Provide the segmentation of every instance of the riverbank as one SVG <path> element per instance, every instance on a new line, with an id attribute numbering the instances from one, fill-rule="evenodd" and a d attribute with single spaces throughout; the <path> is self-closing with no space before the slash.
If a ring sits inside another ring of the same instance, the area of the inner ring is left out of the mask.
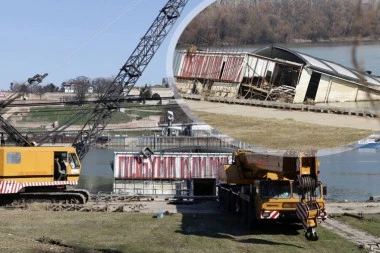
<path id="1" fill-rule="evenodd" d="M 257 146 L 278 149 L 286 149 L 297 150 L 310 149 L 315 150 L 345 146 L 350 144 L 353 149 L 352 144 L 377 132 L 380 125 L 380 120 L 376 118 L 371 118 L 354 116 L 319 113 L 303 111 L 293 111 L 278 109 L 220 103 L 214 103 L 202 101 L 185 100 L 185 110 L 190 114 L 195 114 L 202 120 L 222 133 L 237 140 Z"/>

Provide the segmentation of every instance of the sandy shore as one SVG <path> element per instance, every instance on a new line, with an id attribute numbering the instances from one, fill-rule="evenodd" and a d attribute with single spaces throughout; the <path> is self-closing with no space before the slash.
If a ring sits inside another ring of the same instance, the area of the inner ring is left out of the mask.
<path id="1" fill-rule="evenodd" d="M 238 115 L 263 118 L 292 119 L 298 121 L 329 126 L 354 128 L 372 130 L 376 132 L 380 130 L 380 119 L 367 117 L 343 115 L 319 113 L 314 112 L 282 110 L 278 109 L 257 107 L 222 103 L 217 103 L 193 100 L 184 100 L 185 104 L 189 107 L 189 109 L 195 112 L 200 111 L 221 114 Z"/>

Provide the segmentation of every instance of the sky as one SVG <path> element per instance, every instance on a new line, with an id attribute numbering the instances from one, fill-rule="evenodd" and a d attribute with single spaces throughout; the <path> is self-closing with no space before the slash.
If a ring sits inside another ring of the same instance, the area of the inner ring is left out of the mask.
<path id="1" fill-rule="evenodd" d="M 49 73 L 42 84 L 53 83 L 60 87 L 63 82 L 81 76 L 86 76 L 92 79 L 99 77 L 115 77 L 134 50 L 161 10 L 168 0 L 27 0 L 14 0 L 10 1 L 3 1 L 0 11 L 0 71 L 1 75 L 0 90 L 9 90 L 11 82 L 25 82 L 28 78 L 38 74 Z M 163 77 L 173 76 L 171 68 L 169 68 L 176 43 L 181 33 L 188 23 L 203 9 L 215 1 L 213 0 L 189 0 L 183 11 L 181 16 L 137 82 L 137 86 L 160 84 Z"/>

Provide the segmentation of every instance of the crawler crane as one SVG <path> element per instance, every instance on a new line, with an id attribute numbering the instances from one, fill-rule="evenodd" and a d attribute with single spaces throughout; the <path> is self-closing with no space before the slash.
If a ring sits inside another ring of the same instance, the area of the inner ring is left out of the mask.
<path id="1" fill-rule="evenodd" d="M 315 152 L 297 152 L 293 151 L 256 153 L 250 150 L 236 150 L 233 155 L 233 163 L 224 165 L 220 168 L 218 178 L 220 182 L 218 189 L 219 199 L 230 211 L 243 214 L 244 219 L 250 226 L 254 226 L 267 220 L 284 220 L 297 222 L 301 221 L 306 231 L 305 236 L 308 240 L 318 240 L 319 237 L 316 228 L 319 222 L 326 219 L 325 204 L 323 197 L 323 189 L 322 184 L 318 179 L 319 170 L 318 169 L 319 164 Z"/>
<path id="2" fill-rule="evenodd" d="M 81 170 L 81 161 L 105 128 L 120 105 L 137 81 L 178 18 L 188 1 L 184 0 L 169 0 L 161 10 L 156 18 L 114 80 L 90 114 L 83 112 L 72 117 L 78 119 L 86 115 L 88 120 L 78 133 L 72 147 L 42 146 L 42 142 L 33 145 L 24 139 L 19 142 L 13 147 L 8 146 L 0 147 L 0 202 L 7 204 L 16 200 L 37 199 L 46 199 L 50 201 L 60 201 L 80 203 L 85 203 L 89 198 L 88 191 L 80 189 L 70 189 L 72 185 L 77 185 Z M 20 139 L 21 134 L 14 128 L 8 124 L 12 131 L 7 132 L 11 139 Z M 48 134 L 45 141 L 56 133 L 66 128 L 62 127 Z"/>
<path id="3" fill-rule="evenodd" d="M 4 119 L 2 115 L 0 115 L 0 121 L 1 127 L 8 136 L 19 146 L 32 146 L 33 144 L 31 143 L 18 131 L 5 119 Z M 17 99 L 23 95 L 23 92 L 20 91 L 18 92 L 13 93 L 0 102 L 0 109 L 4 109 L 5 108 L 12 103 Z M 33 86 L 42 82 L 44 78 L 49 74 L 46 73 L 42 75 L 38 74 L 37 74 L 30 78 L 24 83 L 28 88 Z"/>

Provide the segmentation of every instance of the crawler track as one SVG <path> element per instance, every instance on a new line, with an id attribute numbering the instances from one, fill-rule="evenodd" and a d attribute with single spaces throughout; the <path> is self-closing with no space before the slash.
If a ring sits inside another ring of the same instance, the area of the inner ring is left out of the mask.
<path id="1" fill-rule="evenodd" d="M 84 204 L 88 202 L 90 198 L 90 194 L 87 190 L 81 189 L 69 189 L 71 190 L 53 191 L 47 191 L 27 192 L 23 192 L 15 194 L 10 194 L 5 196 L 1 196 L 0 202 L 2 206 L 9 207 L 26 207 L 28 203 L 39 202 L 43 202 L 61 204 Z"/>

